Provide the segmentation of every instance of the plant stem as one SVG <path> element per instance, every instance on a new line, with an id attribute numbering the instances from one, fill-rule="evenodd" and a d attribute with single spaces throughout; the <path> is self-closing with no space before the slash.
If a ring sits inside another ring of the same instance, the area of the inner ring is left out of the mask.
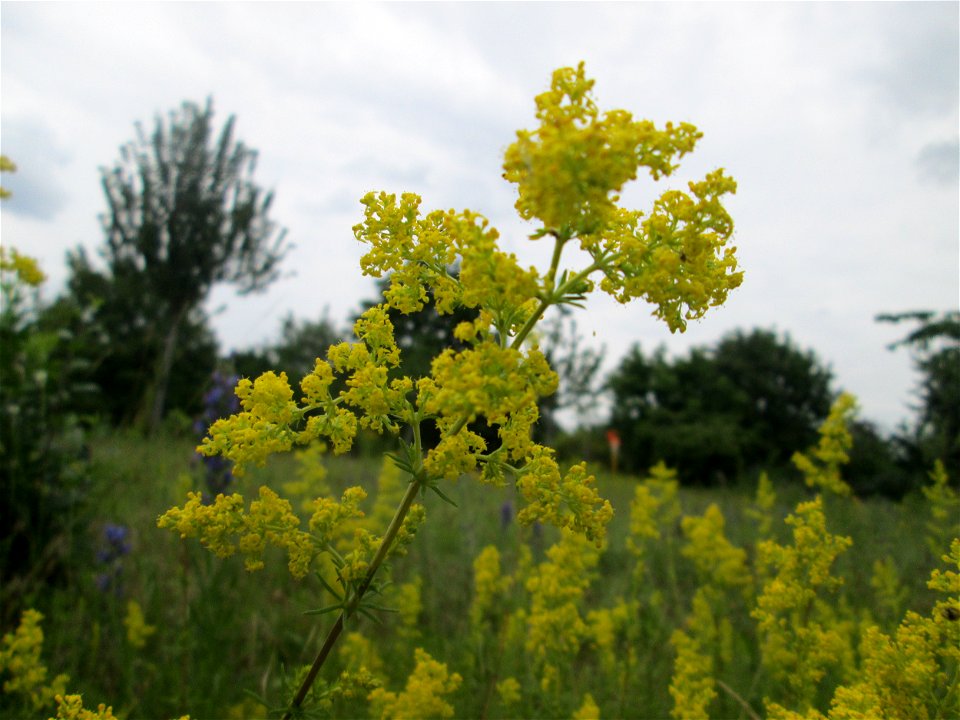
<path id="1" fill-rule="evenodd" d="M 420 482 L 413 478 L 392 519 L 364 578 L 357 588 L 356 593 L 350 600 L 329 632 L 318 654 L 292 702 L 283 716 L 283 720 L 290 720 L 294 711 L 301 706 L 329 654 L 343 630 L 345 621 L 357 608 L 363 596 L 372 582 L 376 573 L 388 555 L 391 546 L 420 488 Z"/>
<path id="2" fill-rule="evenodd" d="M 748 702 L 723 681 L 717 679 L 716 682 L 719 687 L 727 693 L 739 704 L 752 720 L 761 720 L 759 715 L 755 712 Z"/>
<path id="3" fill-rule="evenodd" d="M 543 283 L 550 288 L 550 292 L 543 295 L 540 299 L 540 303 L 536 310 L 528 319 L 516 336 L 511 344 L 512 349 L 519 349 L 526 337 L 540 319 L 544 313 L 554 301 L 555 295 L 555 280 L 565 239 L 555 235 L 555 242 L 551 260 L 551 264 Z"/>

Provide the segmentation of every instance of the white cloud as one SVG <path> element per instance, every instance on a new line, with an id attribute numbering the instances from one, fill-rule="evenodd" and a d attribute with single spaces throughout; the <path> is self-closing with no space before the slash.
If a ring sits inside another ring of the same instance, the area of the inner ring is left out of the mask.
<path id="1" fill-rule="evenodd" d="M 747 281 L 726 305 L 681 336 L 672 336 L 641 307 L 625 308 L 603 297 L 590 302 L 592 317 L 579 325 L 608 346 L 610 366 L 638 339 L 649 350 L 663 341 L 675 353 L 713 340 L 735 327 L 779 327 L 834 366 L 840 385 L 859 392 L 866 414 L 891 426 L 899 419 L 914 383 L 905 354 L 885 351 L 897 330 L 872 322 L 875 313 L 958 306 L 958 200 L 956 194 L 957 8 L 955 4 L 802 4 L 496 3 L 456 4 L 212 3 L 6 4 L 2 26 L 3 148 L 46 188 L 49 218 L 25 217 L 6 204 L 2 213 L 2 237 L 40 254 L 55 286 L 64 280 L 63 251 L 79 242 L 94 249 L 101 237 L 96 215 L 104 209 L 97 168 L 114 162 L 120 145 L 133 137 L 133 125 L 189 101 L 214 97 L 218 121 L 237 115 L 237 137 L 261 152 L 256 179 L 276 192 L 274 216 L 297 245 L 285 268 L 297 274 L 281 279 L 264 295 L 236 300 L 228 289 L 217 289 L 209 307 L 227 306 L 214 322 L 225 346 L 241 346 L 272 336 L 287 311 L 315 319 L 329 305 L 332 318 L 343 321 L 374 288 L 356 267 L 362 250 L 349 230 L 360 218 L 359 197 L 371 189 L 421 192 L 425 207 L 472 207 L 498 225 L 510 250 L 533 263 L 545 250 L 522 239 L 530 230 L 512 214 L 513 190 L 500 179 L 501 154 L 517 128 L 533 125 L 533 96 L 546 88 L 553 68 L 585 60 L 602 107 L 623 107 L 656 121 L 690 120 L 706 134 L 670 187 L 723 165 L 740 181 L 740 191 L 730 204 Z M 26 121 L 47 134 L 53 156 L 15 155 Z M 641 180 L 623 196 L 642 209 L 661 188 Z M 34 204 L 25 189 L 11 203 Z"/>

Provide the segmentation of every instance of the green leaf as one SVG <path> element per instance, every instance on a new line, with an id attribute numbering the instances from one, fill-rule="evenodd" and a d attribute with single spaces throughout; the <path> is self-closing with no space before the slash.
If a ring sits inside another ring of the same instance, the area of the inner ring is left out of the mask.
<path id="1" fill-rule="evenodd" d="M 454 507 L 458 507 L 456 503 L 441 491 L 437 486 L 433 485 L 429 485 L 428 487 L 441 497 L 440 498 Z"/>
<path id="2" fill-rule="evenodd" d="M 343 609 L 343 604 L 334 604 L 336 605 L 331 605 L 318 609 L 304 611 L 302 614 L 305 615 L 320 615 L 339 610 Z"/>

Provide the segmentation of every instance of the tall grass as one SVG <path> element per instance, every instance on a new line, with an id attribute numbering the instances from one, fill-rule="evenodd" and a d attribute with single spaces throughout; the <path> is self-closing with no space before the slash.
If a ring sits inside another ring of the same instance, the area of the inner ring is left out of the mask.
<path id="1" fill-rule="evenodd" d="M 292 581 L 281 556 L 257 573 L 247 573 L 240 558 L 216 559 L 197 545 L 156 528 L 156 518 L 202 482 L 191 440 L 169 437 L 146 440 L 134 435 L 114 433 L 98 436 L 93 445 L 92 522 L 74 548 L 71 581 L 27 600 L 44 613 L 47 639 L 44 653 L 52 672 L 70 673 L 72 692 L 81 692 L 88 703 L 108 702 L 118 716 L 157 718 L 189 713 L 195 718 L 223 717 L 226 709 L 241 718 L 263 710 L 249 700 L 246 691 L 278 700 L 285 677 L 289 683 L 300 666 L 311 661 L 322 638 L 323 623 L 302 613 L 325 604 L 323 588 L 313 580 Z M 486 488 L 470 478 L 461 478 L 447 492 L 458 506 L 453 508 L 432 495 L 425 500 L 429 519 L 406 556 L 393 563 L 393 581 L 398 584 L 420 577 L 423 591 L 417 644 L 466 678 L 452 700 L 459 717 L 480 717 L 492 710 L 480 649 L 472 645 L 467 617 L 473 591 L 473 560 L 488 544 L 498 547 L 506 570 L 512 568 L 525 544 L 537 563 L 559 535 L 553 528 L 522 528 L 515 522 L 517 499 L 511 488 Z M 851 535 L 855 549 L 841 558 L 836 573 L 848 579 L 837 602 L 868 608 L 874 593 L 870 583 L 875 561 L 892 557 L 907 590 L 907 607 L 920 610 L 930 605 L 925 580 L 933 561 L 923 542 L 925 515 L 915 497 L 898 504 L 878 499 L 831 502 L 826 507 L 832 533 Z M 646 694 L 630 707 L 612 707 L 636 718 L 668 715 L 672 657 L 668 642 L 671 628 L 681 626 L 697 581 L 690 566 L 677 553 L 682 540 L 679 522 L 647 558 L 652 579 L 669 598 L 661 615 L 649 615 L 637 651 L 637 673 Z M 589 607 L 607 607 L 630 592 L 631 557 L 625 548 L 630 508 L 638 479 L 597 468 L 599 489 L 617 509 L 595 581 L 589 588 Z M 700 515 L 710 503 L 718 504 L 726 517 L 728 539 L 752 553 L 756 539 L 755 525 L 743 512 L 752 500 L 752 487 L 719 489 L 681 488 L 680 501 L 685 515 Z M 352 629 L 376 636 L 386 674 L 396 688 L 413 666 L 410 644 L 397 638 L 398 619 L 388 614 L 382 629 L 361 618 Z M 350 485 L 364 485 L 374 497 L 382 460 L 375 457 L 327 457 L 328 483 L 335 494 Z M 130 552 L 122 558 L 121 585 L 104 593 L 96 582 L 103 569 L 96 556 L 107 524 L 128 527 Z M 275 455 L 264 469 L 253 469 L 236 486 L 241 493 L 264 484 L 278 489 L 297 472 L 294 457 Z M 141 649 L 128 644 L 123 621 L 128 600 L 138 600 L 149 623 L 158 629 Z M 591 687 L 597 671 L 588 652 L 578 659 L 576 694 L 589 690 L 611 710 L 615 693 Z M 808 492 L 798 485 L 778 485 L 775 525 L 787 536 L 781 521 Z"/>

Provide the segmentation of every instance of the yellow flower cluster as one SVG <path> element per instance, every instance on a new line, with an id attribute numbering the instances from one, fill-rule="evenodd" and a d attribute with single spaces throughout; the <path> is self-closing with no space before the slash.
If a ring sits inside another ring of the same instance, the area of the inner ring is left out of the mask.
<path id="1" fill-rule="evenodd" d="M 644 561 L 648 544 L 661 538 L 662 528 L 669 528 L 675 523 L 680 514 L 680 507 L 678 499 L 678 483 L 675 470 L 667 467 L 661 462 L 649 470 L 649 476 L 636 486 L 635 495 L 630 507 L 630 531 L 626 542 L 628 550 L 635 556 L 634 578 L 639 583 L 642 579 L 646 569 Z"/>
<path id="2" fill-rule="evenodd" d="M 497 691 L 501 701 L 505 707 L 511 707 L 519 704 L 521 697 L 521 687 L 518 681 L 513 677 L 508 677 L 497 683 Z"/>
<path id="3" fill-rule="evenodd" d="M 420 615 L 423 609 L 421 592 L 422 588 L 422 579 L 417 575 L 413 581 L 391 586 L 391 604 L 399 608 L 399 625 L 397 629 L 398 636 L 407 640 L 419 638 L 421 633 L 419 625 Z"/>
<path id="4" fill-rule="evenodd" d="M 14 632 L 5 634 L 0 649 L 0 675 L 7 675 L 8 679 L 3 684 L 4 693 L 21 695 L 27 700 L 34 710 L 39 710 L 51 704 L 55 697 L 64 693 L 69 676 L 65 674 L 61 674 L 52 679 L 48 679 L 48 669 L 40 658 L 44 637 L 41 625 L 44 615 L 33 609 L 28 609 L 23 612 L 18 626 Z"/>
<path id="5" fill-rule="evenodd" d="M 870 583 L 875 592 L 874 606 L 881 617 L 893 620 L 899 619 L 902 615 L 902 609 L 908 598 L 909 590 L 903 586 L 897 567 L 896 561 L 890 556 L 886 556 L 882 560 L 878 559 L 874 563 Z"/>
<path id="6" fill-rule="evenodd" d="M 572 716 L 573 720 L 600 720 L 600 711 L 594 699 L 590 693 L 586 693 L 582 705 Z"/>
<path id="7" fill-rule="evenodd" d="M 673 717 L 682 718 L 707 716 L 707 709 L 717 695 L 715 677 L 718 663 L 731 663 L 733 656 L 733 627 L 730 620 L 731 607 L 725 590 L 739 590 L 744 599 L 749 599 L 753 589 L 753 577 L 746 563 L 746 551 L 731 544 L 725 534 L 725 519 L 717 504 L 710 504 L 703 516 L 684 516 L 680 523 L 688 541 L 681 549 L 681 554 L 691 560 L 702 583 L 692 599 L 692 611 L 686 621 L 686 629 L 676 629 L 671 636 L 671 644 L 676 650 L 670 693 L 674 700 Z"/>
<path id="8" fill-rule="evenodd" d="M 541 220 L 546 228 L 578 235 L 587 235 L 608 224 L 610 216 L 615 213 L 617 196 L 625 183 L 636 178 L 639 167 L 647 167 L 654 180 L 676 169 L 673 160 L 691 152 L 701 135 L 694 126 L 684 123 L 659 130 L 649 121 L 634 121 L 630 113 L 619 109 L 601 115 L 591 94 L 594 82 L 585 76 L 584 63 L 575 68 L 564 68 L 554 71 L 550 89 L 535 98 L 539 127 L 535 131 L 518 130 L 516 141 L 505 151 L 504 178 L 518 185 L 519 198 L 515 206 L 522 218 Z"/>
<path id="9" fill-rule="evenodd" d="M 317 359 L 313 371 L 301 380 L 302 400 L 298 403 L 285 373 L 266 372 L 254 381 L 244 378 L 239 381 L 235 392 L 241 403 L 242 412 L 214 422 L 197 451 L 208 456 L 219 455 L 234 461 L 234 475 L 242 476 L 246 464 L 262 466 L 270 454 L 290 451 L 295 445 L 304 446 L 322 437 L 328 440 L 336 454 L 344 453 L 351 447 L 359 426 L 372 428 L 378 431 L 398 429 L 391 416 L 404 417 L 409 415 L 406 395 L 413 389 L 412 381 L 406 378 L 388 380 L 388 370 L 399 364 L 399 352 L 393 336 L 393 327 L 383 306 L 373 306 L 355 322 L 354 331 L 361 343 L 341 343 L 328 349 L 328 361 Z M 337 399 L 332 398 L 329 390 L 336 372 L 345 375 L 347 388 Z M 349 405 L 359 411 L 359 416 L 342 405 Z"/>
<path id="10" fill-rule="evenodd" d="M 786 522 L 793 527 L 793 544 L 785 546 L 770 540 L 762 541 L 757 548 L 759 566 L 772 569 L 751 614 L 757 621 L 763 664 L 773 678 L 785 684 L 794 703 L 807 708 L 812 701 L 818 682 L 824 676 L 827 667 L 848 662 L 852 652 L 848 627 L 837 619 L 832 609 L 821 597 L 821 592 L 835 590 L 844 580 L 831 575 L 831 567 L 837 557 L 851 545 L 851 538 L 832 535 L 827 530 L 821 497 L 817 496 L 813 501 L 799 504 L 794 515 L 787 517 Z"/>
<path id="11" fill-rule="evenodd" d="M 733 232 L 733 223 L 719 200 L 722 195 L 735 192 L 737 184 L 720 170 L 707 175 L 704 181 L 688 185 L 695 198 L 679 191 L 668 191 L 655 203 L 652 214 L 644 220 L 640 212 L 621 210 L 603 239 L 586 238 L 582 243 L 586 249 L 606 260 L 602 264 L 604 276 L 599 287 L 622 303 L 641 298 L 655 306 L 653 314 L 665 322 L 672 332 L 684 331 L 688 321 L 702 318 L 710 308 L 722 305 L 730 291 L 742 284 L 743 273 L 737 269 L 736 247 L 725 247 Z"/>
<path id="12" fill-rule="evenodd" d="M 576 530 L 600 545 L 613 510 L 600 498 L 584 465 L 575 465 L 563 476 L 549 449 L 530 442 L 538 417 L 537 400 L 556 391 L 557 377 L 538 348 L 523 349 L 523 343 L 548 306 L 574 302 L 593 288 L 592 273 L 603 274 L 602 288 L 622 301 L 645 296 L 675 331 L 723 300 L 741 280 L 732 248 L 723 249 L 732 233 L 732 223 L 720 200 L 736 189 L 736 184 L 719 170 L 690 185 L 691 196 L 675 190 L 663 194 L 648 217 L 617 207 L 618 193 L 644 166 L 655 179 L 673 172 L 676 160 L 692 150 L 701 133 L 687 123 L 659 128 L 624 111 L 598 112 L 582 65 L 556 71 L 549 91 L 537 97 L 538 130 L 520 132 L 504 156 L 505 177 L 519 186 L 518 212 L 526 219 L 539 218 L 545 225 L 535 236 L 553 235 L 555 246 L 550 268 L 543 276 L 498 247 L 499 233 L 481 216 L 468 210 L 421 213 L 419 196 L 369 192 L 362 200 L 364 218 L 353 229 L 356 238 L 369 247 L 360 262 L 364 274 L 391 277 L 384 304 L 368 309 L 353 327 L 359 342 L 334 345 L 301 382 L 302 397 L 297 400 L 285 374 L 269 373 L 237 383 L 242 412 L 214 423 L 198 451 L 231 459 L 239 476 L 250 462 L 261 466 L 268 456 L 323 438 L 337 454 L 350 449 L 359 427 L 393 431 L 410 424 L 417 441 L 400 465 L 423 488 L 477 470 L 484 481 L 502 485 L 510 475 L 528 505 L 517 516 L 522 523 L 541 521 Z M 470 346 L 457 354 L 449 349 L 434 359 L 430 376 L 418 380 L 390 375 L 401 361 L 387 309 L 408 313 L 420 310 L 429 302 L 442 314 L 463 307 L 477 309 L 477 320 L 459 325 L 455 335 Z M 233 522 L 221 535 L 243 531 L 248 563 L 257 564 L 264 545 L 277 541 L 291 553 L 291 568 L 303 573 L 310 560 L 309 544 L 286 528 L 271 535 L 237 526 L 239 498 L 221 500 L 222 518 Z M 564 243 L 576 238 L 594 261 L 580 272 L 560 271 L 559 262 Z M 442 433 L 437 447 L 420 448 L 419 427 L 424 420 L 434 420 Z M 481 420 L 498 428 L 500 446 L 492 451 L 470 425 Z M 206 544 L 222 553 L 231 552 L 213 528 L 203 532 Z M 329 390 L 336 375 L 344 376 L 346 388 L 335 398 Z M 193 501 L 190 513 L 199 518 L 203 513 Z M 373 535 L 357 536 L 364 546 Z M 165 522 L 191 524 L 178 517 Z"/>
<path id="13" fill-rule="evenodd" d="M 143 648 L 146 644 L 147 639 L 156 632 L 156 627 L 152 625 L 147 624 L 140 604 L 134 600 L 130 600 L 127 604 L 127 611 L 123 621 L 126 631 L 127 642 L 133 647 L 139 649 Z"/>
<path id="14" fill-rule="evenodd" d="M 11 159 L 4 155 L 0 155 L 0 172 L 15 172 L 17 168 L 16 164 Z M 11 196 L 11 192 L 0 185 L 0 199 L 5 199 Z"/>
<path id="15" fill-rule="evenodd" d="M 627 643 L 627 657 L 624 656 L 618 643 L 629 633 L 631 620 L 639 611 L 639 604 L 636 600 L 628 602 L 620 598 L 612 608 L 601 608 L 588 611 L 586 619 L 588 627 L 587 635 L 590 639 L 591 645 L 597 652 L 601 666 L 608 676 L 623 681 L 631 666 L 635 650 L 631 643 Z"/>
<path id="16" fill-rule="evenodd" d="M 569 529 L 582 534 L 599 549 L 604 541 L 607 523 L 613 518 L 613 509 L 609 501 L 600 497 L 595 487 L 595 478 L 587 472 L 585 462 L 572 466 L 566 475 L 561 475 L 551 449 L 535 445 L 533 456 L 521 470 L 517 486 L 521 495 L 528 504 L 518 514 L 518 523 L 529 525 L 537 521 L 545 522 L 562 529 Z"/>
<path id="17" fill-rule="evenodd" d="M 935 556 L 949 543 L 952 538 L 960 537 L 960 497 L 955 489 L 949 483 L 948 475 L 942 461 L 937 459 L 930 475 L 932 483 L 922 488 L 923 493 L 929 502 L 931 518 L 927 525 L 927 543 Z"/>
<path id="18" fill-rule="evenodd" d="M 595 270 L 603 271 L 602 290 L 625 302 L 640 297 L 656 306 L 654 314 L 665 321 L 673 331 L 685 329 L 687 321 L 701 318 L 710 307 L 724 303 L 729 291 L 741 285 L 743 273 L 737 270 L 734 248 L 724 248 L 733 233 L 733 224 L 721 201 L 722 196 L 736 191 L 736 183 L 719 169 L 701 181 L 688 184 L 692 196 L 679 191 L 667 191 L 656 201 L 649 217 L 617 206 L 622 185 L 636 178 L 639 168 L 646 167 L 654 179 L 673 173 L 675 160 L 692 151 L 701 134 L 690 123 L 668 124 L 660 131 L 649 121 L 635 121 L 629 112 L 618 110 L 601 115 L 592 97 L 593 81 L 586 78 L 582 62 L 577 69 L 565 68 L 555 71 L 550 90 L 536 98 L 539 127 L 534 131 L 518 131 L 516 142 L 505 151 L 504 178 L 518 184 L 517 210 L 524 219 L 541 219 L 545 229 L 538 235 L 551 234 L 561 243 L 575 237 L 594 260 L 576 287 L 577 294 L 593 289 L 586 277 Z"/>
<path id="19" fill-rule="evenodd" d="M 30 287 L 37 287 L 46 281 L 46 276 L 39 267 L 38 261 L 31 257 L 21 254 L 14 248 L 0 247 L 0 274 L 12 271 L 17 282 Z"/>
<path id="20" fill-rule="evenodd" d="M 118 720 L 112 712 L 112 708 L 102 703 L 98 705 L 97 711 L 84 708 L 81 694 L 74 694 L 65 696 L 57 695 L 56 700 L 58 705 L 57 710 L 56 720 Z"/>
<path id="21" fill-rule="evenodd" d="M 499 549 L 492 545 L 484 548 L 473 561 L 474 581 L 474 593 L 469 612 L 472 627 L 478 630 L 498 619 L 503 611 L 502 599 L 510 590 L 513 584 L 513 577 L 502 575 Z"/>
<path id="22" fill-rule="evenodd" d="M 936 568 L 931 575 L 930 588 L 947 594 L 947 598 L 938 602 L 928 617 L 909 611 L 892 638 L 875 626 L 865 628 L 859 647 L 861 662 L 854 682 L 840 686 L 835 690 L 828 716 L 832 720 L 862 720 L 866 718 L 908 718 L 921 720 L 960 717 L 960 694 L 956 675 L 960 659 L 960 576 L 954 570 L 942 571 Z M 824 715 L 812 708 L 802 714 L 768 702 L 769 718 L 776 720 L 826 720 Z M 943 561 L 960 569 L 960 539 L 954 539 L 949 555 L 943 556 Z"/>
<path id="23" fill-rule="evenodd" d="M 818 445 L 805 454 L 798 452 L 793 455 L 792 462 L 804 475 L 806 484 L 811 487 L 818 487 L 842 496 L 850 495 L 851 489 L 840 477 L 840 467 L 849 461 L 848 451 L 852 445 L 852 437 L 848 429 L 849 422 L 856 410 L 856 400 L 851 394 L 843 393 L 833 405 L 827 418 L 819 429 L 820 439 Z"/>
<path id="24" fill-rule="evenodd" d="M 403 313 L 419 312 L 431 298 L 440 314 L 450 313 L 458 306 L 484 309 L 488 323 L 473 330 L 485 333 L 491 321 L 504 335 L 518 328 L 527 320 L 523 308 L 539 291 L 539 275 L 534 268 L 523 269 L 513 254 L 503 252 L 496 246 L 499 234 L 483 217 L 472 212 L 435 211 L 421 218 L 419 208 L 422 198 L 410 193 L 403 194 L 398 204 L 395 194 L 367 193 L 361 201 L 365 209 L 364 221 L 354 227 L 355 237 L 371 247 L 361 260 L 363 273 L 378 277 L 390 273 L 390 284 L 384 295 L 388 304 Z M 450 267 L 459 264 L 459 277 L 451 276 Z"/>
<path id="25" fill-rule="evenodd" d="M 230 557 L 239 550 L 245 557 L 247 570 L 257 570 L 263 568 L 263 554 L 269 544 L 287 551 L 290 571 L 297 579 L 306 576 L 314 559 L 334 537 L 339 526 L 347 519 L 363 515 L 358 504 L 367 496 L 361 487 L 348 488 L 339 503 L 323 497 L 314 502 L 314 512 L 309 522 L 310 533 L 302 531 L 300 518 L 293 513 L 290 503 L 264 485 L 259 491 L 259 498 L 246 509 L 243 498 L 238 494 L 227 496 L 219 494 L 212 505 L 204 505 L 201 493 L 190 493 L 183 508 L 172 508 L 158 519 L 158 527 L 178 531 L 182 538 L 198 537 L 203 545 L 219 557 Z"/>
<path id="26" fill-rule="evenodd" d="M 742 588 L 748 595 L 751 588 L 752 577 L 746 563 L 746 551 L 740 548 L 733 546 L 725 535 L 725 519 L 719 507 L 712 502 L 702 517 L 687 516 L 682 519 L 681 527 L 689 542 L 681 549 L 682 555 L 692 560 L 704 584 L 719 587 L 731 586 Z"/>
<path id="27" fill-rule="evenodd" d="M 753 504 L 745 509 L 745 514 L 757 523 L 757 533 L 760 539 L 768 539 L 771 535 L 773 520 L 772 512 L 776 501 L 776 493 L 766 472 L 761 472 L 758 481 L 757 490 Z"/>
<path id="28" fill-rule="evenodd" d="M 370 692 L 382 686 L 382 681 L 364 666 L 355 671 L 344 670 L 338 677 L 335 686 L 330 690 L 325 702 L 320 702 L 320 708 L 328 711 L 334 701 L 342 698 L 348 700 L 367 697 Z"/>
<path id="29" fill-rule="evenodd" d="M 244 411 L 228 418 L 221 418 L 212 425 L 197 451 L 206 456 L 220 455 L 234 462 L 233 474 L 238 477 L 243 476 L 247 463 L 263 466 L 268 455 L 291 450 L 299 435 L 289 427 L 291 423 L 302 418 L 302 411 L 292 400 L 293 392 L 288 383 L 286 373 L 277 375 L 271 371 L 263 374 L 253 382 L 246 378 L 240 379 L 235 393 L 239 397 Z"/>
<path id="30" fill-rule="evenodd" d="M 357 672 L 364 670 L 368 671 L 374 675 L 380 675 L 384 669 L 384 663 L 377 649 L 371 640 L 358 632 L 348 632 L 341 641 L 338 655 L 345 668 L 350 671 Z"/>
<path id="31" fill-rule="evenodd" d="M 454 716 L 454 709 L 444 697 L 457 690 L 463 679 L 458 673 L 450 673 L 446 665 L 435 660 L 421 648 L 415 648 L 415 667 L 408 679 L 404 690 L 398 694 L 381 688 L 374 689 L 368 696 L 375 716 L 379 716 L 384 720 L 420 720 L 424 718 L 449 718 Z"/>
<path id="32" fill-rule="evenodd" d="M 330 490 L 326 481 L 327 471 L 322 461 L 322 456 L 327 450 L 326 444 L 321 442 L 315 442 L 294 451 L 294 457 L 296 462 L 295 479 L 282 482 L 281 487 L 286 496 L 297 501 L 300 509 L 305 512 L 310 512 L 314 499 L 329 494 Z"/>
<path id="33" fill-rule="evenodd" d="M 577 305 L 596 286 L 592 276 L 599 273 L 601 289 L 623 302 L 644 297 L 674 332 L 722 302 L 743 279 L 730 241 L 734 226 L 721 201 L 737 184 L 720 169 L 689 185 L 689 193 L 670 190 L 655 201 L 649 214 L 619 208 L 619 192 L 645 167 L 655 180 L 671 174 L 701 136 L 693 125 L 668 123 L 662 129 L 621 109 L 600 114 L 582 64 L 554 72 L 550 89 L 536 98 L 538 129 L 520 132 L 504 155 L 504 178 L 518 185 L 517 209 L 523 219 L 543 222 L 532 238 L 553 237 L 554 246 L 549 269 L 526 268 L 498 245 L 499 233 L 480 215 L 468 210 L 421 213 L 419 196 L 370 192 L 362 198 L 364 217 L 352 232 L 367 247 L 360 263 L 363 274 L 389 278 L 383 304 L 368 309 L 353 326 L 358 342 L 333 345 L 301 382 L 299 398 L 284 374 L 269 373 L 237 383 L 242 412 L 213 424 L 198 451 L 231 459 L 239 476 L 247 464 L 263 465 L 270 455 L 321 441 L 336 453 L 349 451 L 360 428 L 396 433 L 406 425 L 413 440 L 391 456 L 409 483 L 383 541 L 402 551 L 424 516 L 423 506 L 410 504 L 414 490 L 439 489 L 439 482 L 475 472 L 483 482 L 502 485 L 511 479 L 526 504 L 517 515 L 519 523 L 547 522 L 561 529 L 564 539 L 526 585 L 531 597 L 530 613 L 513 613 L 504 637 L 524 626 L 527 652 L 538 658 L 543 687 L 557 687 L 560 658 L 567 658 L 581 643 L 586 627 L 575 602 L 582 594 L 614 512 L 582 462 L 562 473 L 552 450 L 531 441 L 540 399 L 555 392 L 559 379 L 538 347 L 525 345 L 543 314 L 553 305 Z M 345 496 L 340 503 L 320 497 L 305 507 L 312 515 L 305 531 L 289 502 L 263 487 L 248 510 L 241 495 L 219 496 L 207 507 L 196 494 L 161 517 L 158 524 L 199 540 L 218 555 L 244 554 L 248 569 L 258 569 L 269 544 L 287 551 L 291 573 L 302 578 L 319 555 L 335 566 L 340 583 L 353 585 L 357 600 L 386 554 L 360 512 L 358 495 Z M 388 312 L 412 313 L 429 303 L 442 315 L 464 307 L 476 311 L 476 319 L 459 324 L 454 335 L 468 347 L 458 352 L 447 349 L 434 359 L 427 378 L 396 377 L 400 358 Z M 636 554 L 671 521 L 677 484 L 665 475 L 638 497 L 631 522 Z M 418 666 L 405 693 L 398 695 L 380 689 L 370 693 L 385 715 L 452 713 L 430 682 L 413 683 L 418 672 L 436 679 L 440 671 L 418 654 Z M 493 593 L 505 583 L 491 554 L 477 566 L 478 597 L 474 621 L 478 626 L 491 607 Z M 708 550 L 730 582 L 740 583 L 742 559 L 730 544 Z M 618 617 L 595 616 L 599 652 L 610 653 Z M 562 268 L 563 246 L 576 240 L 589 257 L 585 268 Z M 690 520 L 691 547 L 718 522 L 712 514 L 697 524 Z M 434 422 L 441 435 L 434 448 L 422 445 L 423 422 Z M 497 429 L 499 445 L 493 449 L 477 431 L 480 422 Z M 330 389 L 338 377 L 344 388 L 334 397 Z M 377 509 L 376 520 L 386 520 L 385 510 Z M 576 543 L 593 542 L 590 552 Z M 352 533 L 352 550 L 343 542 Z"/>
<path id="34" fill-rule="evenodd" d="M 672 633 L 670 641 L 676 652 L 674 670 L 669 689 L 670 694 L 675 702 L 670 714 L 677 720 L 709 717 L 708 708 L 716 696 L 713 659 L 698 636 L 690 634 L 678 629 Z"/>
<path id="35" fill-rule="evenodd" d="M 545 692 L 557 690 L 559 667 L 566 666 L 579 650 L 588 628 L 580 613 L 578 605 L 591 581 L 594 569 L 599 559 L 599 552 L 581 535 L 564 530 L 560 541 L 547 551 L 547 560 L 537 566 L 526 581 L 526 589 L 530 596 L 530 607 L 526 619 L 525 651 L 542 672 L 542 687 Z"/>
<path id="36" fill-rule="evenodd" d="M 491 425 L 503 426 L 511 416 L 536 403 L 537 398 L 552 394 L 556 389 L 559 377 L 549 367 L 542 353 L 534 347 L 525 354 L 513 348 L 506 348 L 489 339 L 473 347 L 457 353 L 447 349 L 433 361 L 431 377 L 421 379 L 418 384 L 420 406 L 428 414 L 452 421 L 466 418 L 470 423 L 482 414 Z M 507 447 L 513 454 L 523 452 L 526 447 Z"/>

